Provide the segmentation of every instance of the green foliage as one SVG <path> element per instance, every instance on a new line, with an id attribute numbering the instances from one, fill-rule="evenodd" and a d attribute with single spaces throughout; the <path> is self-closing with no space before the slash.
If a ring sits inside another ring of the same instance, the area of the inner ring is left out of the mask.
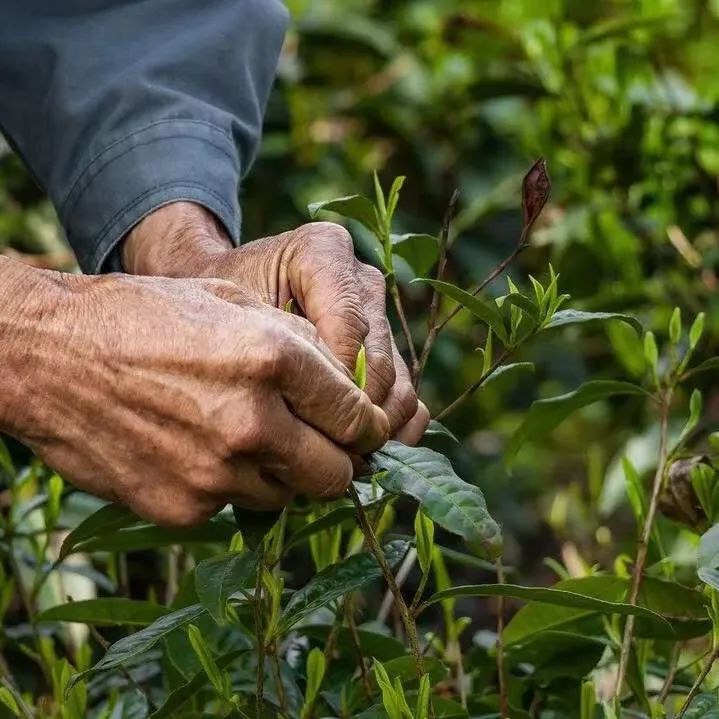
<path id="1" fill-rule="evenodd" d="M 0 526 L 0 713 L 50 719 L 145 717 L 459 718 L 622 719 L 676 717 L 693 688 L 685 719 L 717 716 L 715 653 L 719 623 L 719 500 L 717 423 L 719 216 L 714 199 L 719 162 L 715 107 L 719 89 L 714 57 L 719 34 L 719 8 L 715 2 L 651 0 L 633 3 L 489 2 L 289 0 L 293 20 L 267 122 L 264 150 L 244 192 L 244 237 L 284 232 L 308 206 L 310 218 L 347 221 L 362 259 L 379 266 L 387 279 L 390 321 L 404 308 L 409 331 L 396 334 L 400 352 L 421 354 L 435 291 L 440 329 L 417 384 L 435 419 L 417 449 L 393 441 L 367 459 L 374 473 L 352 484 L 360 512 L 384 553 L 377 554 L 351 498 L 324 503 L 297 501 L 283 514 L 225 509 L 208 524 L 189 531 L 156 527 L 115 504 L 100 506 L 13 445 L 0 444 L 2 515 Z M 47 203 L 11 156 L 0 157 L 0 243 L 58 268 L 71 265 Z M 364 350 L 353 369 L 360 388 L 367 382 Z M 460 197 L 450 214 L 445 205 L 455 186 Z M 422 654 L 419 665 L 411 644 L 413 628 Z M 493 562 L 501 549 L 504 559 L 495 582 Z M 402 586 L 383 602 L 391 578 Z M 611 696 L 620 664 L 626 678 Z M 634 574 L 642 580 L 632 599 Z"/>

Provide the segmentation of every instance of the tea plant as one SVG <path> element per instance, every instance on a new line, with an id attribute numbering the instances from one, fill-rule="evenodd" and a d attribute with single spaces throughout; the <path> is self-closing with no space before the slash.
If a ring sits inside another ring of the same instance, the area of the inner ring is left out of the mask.
<path id="1" fill-rule="evenodd" d="M 719 695 L 702 691 L 719 651 L 719 495 L 716 479 L 719 442 L 702 419 L 702 394 L 691 384 L 700 373 L 719 369 L 719 358 L 693 363 L 705 327 L 703 313 L 685 324 L 677 308 L 660 341 L 629 314 L 573 310 L 553 268 L 523 289 L 507 277 L 505 294 L 490 294 L 515 257 L 524 250 L 550 193 L 549 179 L 541 159 L 528 171 L 522 186 L 522 231 L 511 253 L 479 284 L 466 291 L 446 279 L 448 257 L 457 239 L 451 231 L 457 196 L 452 197 L 439 234 L 392 234 L 404 178 L 397 178 L 386 193 L 375 176 L 373 198 L 355 195 L 310 205 L 311 217 L 333 211 L 366 228 L 385 278 L 417 389 L 439 336 L 459 312 L 468 312 L 481 332 L 481 372 L 462 393 L 434 416 L 421 446 L 411 448 L 393 440 L 364 459 L 371 473 L 354 481 L 344 499 L 325 503 L 298 501 L 277 515 L 227 508 L 203 527 L 179 532 L 151 525 L 116 504 L 87 511 L 89 501 L 36 461 L 18 472 L 4 447 L 0 463 L 8 488 L 8 510 L 1 521 L 0 616 L 5 616 L 16 594 L 22 602 L 26 623 L 2 630 L 0 703 L 11 717 L 236 717 L 428 719 L 434 717 L 705 717 L 719 716 Z M 555 561 L 562 578 L 551 587 L 526 586 L 506 580 L 515 573 L 502 562 L 502 535 L 478 486 L 460 479 L 446 455 L 431 447 L 450 447 L 458 440 L 441 422 L 480 390 L 504 377 L 534 369 L 523 357 L 527 346 L 566 326 L 619 321 L 631 329 L 644 371 L 643 380 L 593 379 L 568 393 L 534 401 L 504 450 L 509 467 L 524 444 L 541 442 L 570 415 L 601 400 L 624 398 L 653 407 L 660 436 L 650 488 L 628 458 L 624 462 L 626 493 L 637 524 L 637 544 L 632 557 L 619 557 L 610 569 L 589 566 L 583 576 L 572 576 Z M 165 561 L 165 596 L 152 586 L 142 599 L 129 592 L 126 552 L 160 548 Z M 700 539 L 697 578 L 679 577 L 670 548 L 656 521 L 661 511 Z M 461 599 L 496 598 L 496 631 L 467 637 L 475 618 L 458 615 Z M 403 301 L 408 281 L 430 293 L 424 341 L 416 341 Z M 76 577 L 89 577 L 111 596 L 80 599 L 69 590 Z M 449 566 L 484 575 L 493 571 L 497 581 L 455 585 Z M 39 676 L 34 689 L 18 679 L 17 662 L 35 665 Z M 361 351 L 354 371 L 357 385 L 365 386 L 365 356 Z M 377 616 L 370 589 L 388 590 Z M 74 526 L 57 549 L 52 540 L 63 526 Z M 300 555 L 314 570 L 304 583 Z M 523 604 L 510 618 L 506 600 Z M 464 545 L 463 551 L 447 546 L 453 536 Z M 50 596 L 56 606 L 40 610 Z"/>

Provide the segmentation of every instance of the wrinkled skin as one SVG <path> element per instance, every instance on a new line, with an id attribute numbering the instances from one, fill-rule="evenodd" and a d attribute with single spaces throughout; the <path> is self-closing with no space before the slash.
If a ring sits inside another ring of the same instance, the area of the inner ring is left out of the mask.
<path id="1" fill-rule="evenodd" d="M 216 277 L 231 281 L 256 300 L 283 309 L 291 298 L 316 329 L 319 336 L 348 370 L 353 371 L 358 351 L 364 342 L 367 354 L 367 393 L 374 403 L 382 407 L 388 417 L 392 437 L 412 445 L 420 439 L 429 420 L 428 411 L 415 394 L 407 368 L 395 346 L 386 314 L 384 278 L 379 270 L 358 261 L 354 254 L 352 239 L 342 226 L 325 222 L 311 223 L 282 234 L 257 240 L 234 249 L 212 214 L 200 206 L 187 202 L 176 202 L 159 209 L 140 222 L 128 237 L 124 245 L 123 264 L 129 273 L 178 277 Z"/>
<path id="2" fill-rule="evenodd" d="M 340 497 L 353 477 L 349 453 L 363 453 L 381 446 L 390 435 L 387 415 L 356 387 L 344 366 L 335 358 L 310 322 L 277 309 L 242 292 L 235 283 L 214 279 L 173 279 L 113 275 L 90 277 L 42 271 L 0 257 L 0 331 L 4 356 L 1 368 L 0 429 L 18 438 L 78 488 L 126 504 L 141 516 L 163 525 L 183 527 L 200 523 L 228 502 L 256 509 L 281 508 L 297 494 L 320 498 Z"/>

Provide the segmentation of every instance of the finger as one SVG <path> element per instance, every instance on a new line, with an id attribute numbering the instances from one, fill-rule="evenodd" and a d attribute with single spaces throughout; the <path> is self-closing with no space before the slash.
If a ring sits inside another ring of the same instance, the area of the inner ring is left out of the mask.
<path id="1" fill-rule="evenodd" d="M 270 473 L 261 470 L 253 463 L 242 460 L 237 462 L 237 471 L 232 490 L 225 495 L 230 502 L 239 506 L 258 511 L 269 511 L 282 509 L 293 501 L 295 494 L 288 486 L 280 481 Z"/>
<path id="2" fill-rule="evenodd" d="M 357 263 L 362 288 L 365 311 L 369 326 L 368 334 L 364 341 L 367 363 L 367 382 L 365 390 L 375 404 L 382 406 L 396 380 L 396 373 L 392 345 L 391 329 L 386 314 L 386 288 L 383 274 L 377 268 Z"/>
<path id="3" fill-rule="evenodd" d="M 394 361 L 396 376 L 395 382 L 389 391 L 387 398 L 382 406 L 389 420 L 391 436 L 395 436 L 414 416 L 418 409 L 418 400 L 412 384 L 409 371 L 392 340 Z"/>
<path id="4" fill-rule="evenodd" d="M 402 427 L 397 431 L 393 438 L 394 439 L 410 446 L 415 446 L 421 439 L 429 423 L 430 415 L 426 406 L 420 401 L 415 415 Z"/>
<path id="5" fill-rule="evenodd" d="M 289 279 L 292 291 L 307 318 L 317 329 L 319 336 L 349 370 L 353 371 L 357 355 L 368 333 L 369 329 L 363 305 L 362 291 L 356 272 L 356 264 L 352 239 L 346 229 L 333 223 L 321 222 L 308 224 L 299 229 L 300 239 L 289 265 L 290 269 Z"/>
<path id="6" fill-rule="evenodd" d="M 337 498 L 343 495 L 353 476 L 353 468 L 349 455 L 319 432 L 291 414 L 278 397 L 278 406 L 274 414 L 275 424 L 274 440 L 266 456 L 261 459 L 262 470 L 280 480 L 291 492 L 319 499 Z"/>
<path id="7" fill-rule="evenodd" d="M 352 381 L 328 361 L 317 346 L 303 340 L 295 335 L 290 335 L 281 343 L 282 353 L 272 364 L 273 379 L 283 396 L 295 413 L 307 423 L 341 446 L 360 454 L 376 449 L 385 442 L 389 434 L 389 423 L 383 410 L 373 404 L 368 395 L 356 387 Z"/>

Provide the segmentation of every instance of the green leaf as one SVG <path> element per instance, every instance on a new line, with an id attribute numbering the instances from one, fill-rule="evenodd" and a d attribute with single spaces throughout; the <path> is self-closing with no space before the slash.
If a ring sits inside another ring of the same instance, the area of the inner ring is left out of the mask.
<path id="1" fill-rule="evenodd" d="M 494 301 L 486 301 L 450 283 L 427 278 L 416 278 L 413 282 L 428 284 L 442 294 L 457 302 L 489 326 L 505 345 L 509 342 L 504 320 L 499 309 Z"/>
<path id="2" fill-rule="evenodd" d="M 204 669 L 197 672 L 190 680 L 178 687 L 169 694 L 162 705 L 150 715 L 149 719 L 168 719 L 174 716 L 177 710 L 181 708 L 191 700 L 208 684 L 209 680 Z M 215 663 L 220 670 L 224 669 L 229 666 L 239 657 L 244 654 L 247 650 L 234 650 L 215 659 Z"/>
<path id="3" fill-rule="evenodd" d="M 628 314 L 607 312 L 587 312 L 570 309 L 557 311 L 545 325 L 545 329 L 550 329 L 573 324 L 593 322 L 603 322 L 613 320 L 621 321 L 631 326 L 641 335 L 643 329 L 641 323 L 633 316 Z"/>
<path id="4" fill-rule="evenodd" d="M 701 593 L 673 582 L 668 582 L 652 577 L 645 577 L 639 595 L 638 605 L 648 611 L 637 613 L 637 636 L 647 636 L 669 638 L 701 636 L 709 630 L 710 624 L 707 614 L 706 599 Z M 540 632 L 565 628 L 581 619 L 604 613 L 596 609 L 554 605 L 544 602 L 532 601 L 517 612 L 506 626 L 504 635 L 507 645 L 527 642 Z M 623 577 L 596 575 L 565 580 L 554 585 L 552 589 L 565 591 L 612 603 L 624 603 L 629 586 L 629 580 Z M 651 618 L 652 614 L 660 615 L 662 622 Z M 668 632 L 667 622 L 671 628 Z"/>
<path id="5" fill-rule="evenodd" d="M 705 319 L 705 313 L 699 312 L 691 326 L 689 334 L 689 344 L 690 350 L 694 350 L 700 341 L 704 331 Z"/>
<path id="6" fill-rule="evenodd" d="M 404 655 L 404 656 L 384 662 L 383 665 L 388 675 L 393 678 L 399 678 L 400 681 L 409 683 L 417 680 L 417 671 L 414 659 L 411 655 Z M 448 668 L 443 662 L 434 657 L 423 657 L 423 664 L 425 673 L 429 674 L 431 684 L 435 684 L 445 679 L 448 674 Z"/>
<path id="7" fill-rule="evenodd" d="M 189 642 L 199 662 L 217 693 L 228 700 L 230 695 L 229 682 L 226 681 L 222 672 L 215 661 L 204 639 L 200 630 L 197 626 L 190 624 L 187 629 Z"/>
<path id="8" fill-rule="evenodd" d="M 538 308 L 530 298 L 518 292 L 509 292 L 511 293 L 503 297 L 499 298 L 498 302 L 501 302 L 501 306 L 510 305 L 520 308 L 525 314 L 532 318 L 535 322 L 539 322 L 539 317 Z"/>
<path id="9" fill-rule="evenodd" d="M 58 561 L 62 561 L 66 557 L 73 553 L 80 551 L 85 551 L 85 544 L 89 542 L 96 545 L 98 540 L 105 536 L 110 535 L 121 529 L 134 527 L 144 522 L 126 507 L 118 504 L 109 504 L 102 507 L 84 520 L 72 531 L 67 535 L 60 549 Z"/>
<path id="10" fill-rule="evenodd" d="M 669 329 L 669 333 L 670 341 L 677 346 L 681 338 L 682 328 L 681 311 L 679 307 L 675 307 L 670 318 Z"/>
<path id="11" fill-rule="evenodd" d="M 47 609 L 37 616 L 36 621 L 41 622 L 57 621 L 90 624 L 98 626 L 114 626 L 118 625 L 139 626 L 146 626 L 168 614 L 170 610 L 153 602 L 116 597 L 73 601 Z"/>
<path id="12" fill-rule="evenodd" d="M 485 388 L 502 378 L 510 374 L 527 371 L 530 372 L 534 372 L 535 365 L 531 362 L 518 362 L 499 366 L 485 381 L 482 386 Z"/>
<path id="13" fill-rule="evenodd" d="M 206 609 L 199 604 L 195 604 L 173 612 L 162 617 L 149 626 L 137 632 L 122 638 L 110 646 L 102 659 L 89 669 L 74 675 L 70 682 L 71 686 L 100 672 L 109 671 L 123 665 L 152 648 L 167 635 L 206 614 Z"/>
<path id="14" fill-rule="evenodd" d="M 414 527 L 416 540 L 417 558 L 423 574 L 427 575 L 431 566 L 433 546 L 434 546 L 434 523 L 425 515 L 421 509 L 418 509 L 415 518 Z"/>
<path id="15" fill-rule="evenodd" d="M 331 211 L 348 218 L 353 219 L 361 223 L 374 233 L 377 229 L 374 205 L 369 199 L 361 195 L 356 194 L 325 201 L 312 203 L 308 205 L 308 212 L 311 218 L 316 218 L 321 211 Z"/>
<path id="16" fill-rule="evenodd" d="M 325 675 L 326 667 L 326 660 L 323 651 L 316 647 L 307 654 L 306 669 L 307 682 L 306 685 L 305 697 L 301 713 L 302 719 L 309 716 L 310 710 L 321 687 Z"/>
<path id="17" fill-rule="evenodd" d="M 359 389 L 364 390 L 366 386 L 367 375 L 366 354 L 366 350 L 364 345 L 362 345 L 358 352 L 355 364 L 354 375 L 354 382 Z"/>
<path id="18" fill-rule="evenodd" d="M 4 686 L 0 687 L 0 704 L 2 704 L 6 707 L 18 717 L 23 716 L 17 702 L 9 689 Z"/>
<path id="19" fill-rule="evenodd" d="M 417 274 L 424 274 L 435 264 L 439 255 L 439 248 L 438 239 L 432 235 L 419 233 L 410 233 L 401 235 L 391 235 L 392 253 L 403 258 Z"/>
<path id="20" fill-rule="evenodd" d="M 684 719 L 719 719 L 719 692 L 716 688 L 715 690 L 697 695 L 692 701 L 688 709 L 684 714 Z"/>
<path id="21" fill-rule="evenodd" d="M 587 610 L 604 614 L 631 615 L 644 616 L 660 622 L 667 622 L 662 616 L 642 606 L 633 606 L 625 603 L 605 600 L 577 592 L 564 589 L 541 587 L 532 587 L 509 584 L 481 584 L 456 586 L 436 593 L 430 597 L 422 606 L 428 606 L 448 598 L 475 596 L 500 596 L 558 606 Z"/>
<path id="22" fill-rule="evenodd" d="M 457 443 L 459 443 L 458 438 L 444 425 L 435 419 L 431 419 L 424 433 L 425 436 L 445 436 Z"/>
<path id="23" fill-rule="evenodd" d="M 380 578 L 383 574 L 374 556 L 368 552 L 351 556 L 340 563 L 331 565 L 312 577 L 306 585 L 295 592 L 282 613 L 279 624 L 279 632 L 284 635 L 295 625 L 308 615 L 346 594 Z M 384 549 L 387 562 L 392 566 L 396 565 L 406 553 L 409 543 L 399 540 L 387 544 Z"/>
<path id="24" fill-rule="evenodd" d="M 448 459 L 442 455 L 426 447 L 410 447 L 395 441 L 389 441 L 379 450 L 370 455 L 370 463 L 374 471 L 386 470 L 378 479 L 379 484 L 387 491 L 394 494 L 411 496 L 416 500 L 429 518 L 445 529 L 461 536 L 483 555 L 494 559 L 501 552 L 502 542 L 500 528 L 489 514 L 483 494 L 479 488 L 460 479 L 455 473 Z"/>
<path id="25" fill-rule="evenodd" d="M 508 443 L 506 451 L 507 462 L 513 458 L 523 443 L 527 441 L 537 441 L 548 434 L 572 413 L 583 407 L 611 396 L 647 394 L 643 388 L 629 382 L 608 380 L 593 380 L 582 385 L 574 391 L 556 397 L 535 401 L 531 406 L 522 424 Z"/>
<path id="26" fill-rule="evenodd" d="M 198 599 L 216 622 L 221 625 L 227 624 L 230 619 L 227 609 L 228 600 L 231 595 L 241 588 L 252 584 L 256 575 L 257 557 L 254 552 L 245 552 L 240 554 L 234 553 L 229 553 L 201 561 L 195 569 L 195 587 Z"/>
<path id="27" fill-rule="evenodd" d="M 394 637 L 373 629 L 372 625 L 363 625 L 356 628 L 360 645 L 365 655 L 384 661 L 406 655 L 405 646 Z M 356 657 L 356 651 L 351 632 L 347 627 L 341 627 L 337 635 L 337 648 L 340 654 L 349 657 L 354 661 Z M 312 624 L 302 626 L 302 634 L 324 643 L 332 630 L 332 625 Z"/>
<path id="28" fill-rule="evenodd" d="M 695 367 L 690 369 L 685 373 L 684 378 L 700 373 L 708 371 L 719 371 L 719 357 L 713 357 L 706 360 Z"/>
<path id="29" fill-rule="evenodd" d="M 719 524 L 712 527 L 703 534 L 700 540 L 697 558 L 697 572 L 699 577 L 702 581 L 715 589 L 719 590 Z"/>

